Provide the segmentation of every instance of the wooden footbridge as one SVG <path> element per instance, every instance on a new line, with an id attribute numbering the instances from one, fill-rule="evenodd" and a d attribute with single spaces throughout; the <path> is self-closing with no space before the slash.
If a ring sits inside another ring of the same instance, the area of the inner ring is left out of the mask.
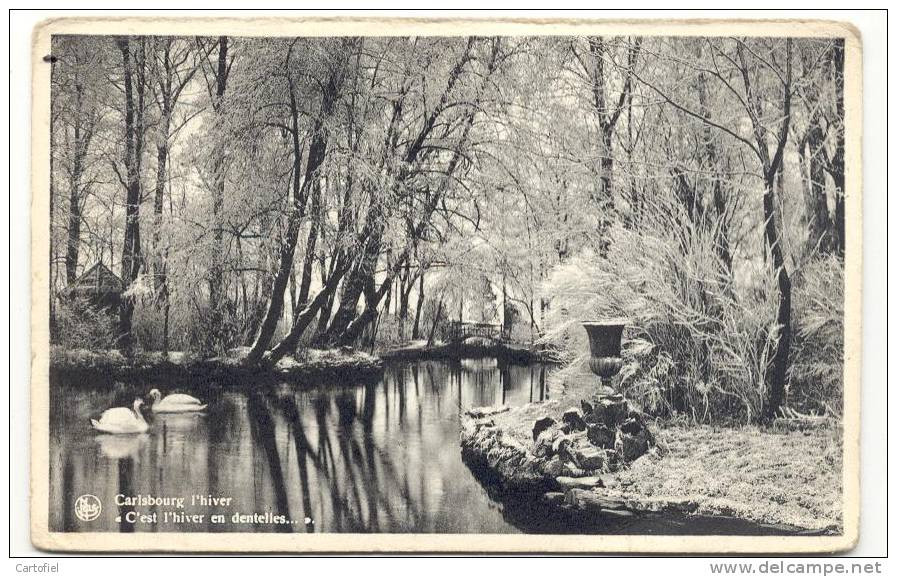
<path id="1" fill-rule="evenodd" d="M 498 342 L 510 342 L 510 336 L 509 331 L 503 326 L 499 324 L 465 322 L 453 321 L 449 323 L 447 333 L 448 341 L 454 343 L 461 342 L 470 337 L 477 337 L 487 339 Z"/>

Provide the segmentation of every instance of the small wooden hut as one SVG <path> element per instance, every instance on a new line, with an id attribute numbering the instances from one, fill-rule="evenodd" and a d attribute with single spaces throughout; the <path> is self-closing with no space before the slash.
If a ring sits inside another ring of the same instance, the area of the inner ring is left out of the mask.
<path id="1" fill-rule="evenodd" d="M 89 301 L 93 306 L 117 310 L 123 290 L 123 284 L 120 278 L 102 263 L 97 263 L 81 275 L 67 288 L 71 297 L 85 299 Z"/>

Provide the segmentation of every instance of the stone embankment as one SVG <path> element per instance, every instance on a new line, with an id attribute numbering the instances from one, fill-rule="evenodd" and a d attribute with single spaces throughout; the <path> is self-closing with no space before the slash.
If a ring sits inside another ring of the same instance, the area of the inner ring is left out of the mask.
<path id="1" fill-rule="evenodd" d="M 640 516 L 677 520 L 680 526 L 710 522 L 761 534 L 836 534 L 841 531 L 840 436 L 837 423 L 814 423 L 814 427 L 792 430 L 779 428 L 658 425 L 620 395 L 607 394 L 584 401 L 587 395 L 575 382 L 557 399 L 515 407 L 477 408 L 462 415 L 461 448 L 463 459 L 496 497 L 507 502 L 525 500 L 553 511 L 594 518 L 604 523 L 613 518 Z"/>

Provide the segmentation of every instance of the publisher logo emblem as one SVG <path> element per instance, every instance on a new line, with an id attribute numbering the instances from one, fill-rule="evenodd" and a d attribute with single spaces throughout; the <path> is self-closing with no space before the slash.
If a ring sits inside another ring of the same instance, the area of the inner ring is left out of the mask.
<path id="1" fill-rule="evenodd" d="M 90 494 L 86 494 L 78 497 L 75 502 L 74 509 L 76 517 L 81 520 L 87 522 L 91 521 L 99 517 L 102 508 L 100 500 L 97 497 Z"/>

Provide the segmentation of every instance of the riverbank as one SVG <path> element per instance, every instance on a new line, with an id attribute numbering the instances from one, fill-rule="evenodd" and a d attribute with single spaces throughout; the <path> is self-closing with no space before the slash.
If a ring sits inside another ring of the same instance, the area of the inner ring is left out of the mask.
<path id="1" fill-rule="evenodd" d="M 528 364 L 534 362 L 550 362 L 543 353 L 522 345 L 505 343 L 472 337 L 462 342 L 450 343 L 438 342 L 428 346 L 424 340 L 410 342 L 403 345 L 378 352 L 378 357 L 384 360 L 395 361 L 441 360 L 454 360 L 484 358 L 493 358 L 514 364 Z"/>
<path id="2" fill-rule="evenodd" d="M 558 470 L 556 462 L 537 455 L 532 433 L 535 421 L 547 417 L 560 421 L 562 413 L 592 398 L 597 388 L 595 376 L 582 372 L 565 375 L 560 398 L 510 409 L 473 410 L 462 417 L 461 445 L 463 457 L 471 468 L 489 476 L 507 496 L 536 500 L 556 509 L 593 517 L 619 517 L 662 514 L 727 518 L 751 521 L 781 532 L 839 534 L 842 526 L 842 459 L 840 425 L 829 421 L 798 423 L 781 421 L 764 428 L 753 426 L 731 427 L 689 426 L 655 422 L 648 425 L 657 444 L 644 455 L 614 472 Z"/>
<path id="3" fill-rule="evenodd" d="M 285 357 L 272 367 L 246 365 L 242 362 L 248 350 L 243 348 L 230 351 L 227 356 L 201 359 L 179 352 L 171 352 L 167 356 L 157 352 L 139 353 L 130 361 L 117 350 L 101 351 L 90 351 L 82 349 L 67 350 L 53 346 L 50 352 L 50 379 L 58 378 L 68 383 L 121 380 L 138 382 L 160 380 L 184 381 L 200 385 L 214 384 L 238 386 L 247 382 L 287 382 L 306 385 L 356 383 L 372 382 L 380 378 L 384 369 L 382 361 L 374 356 L 356 350 L 308 350 L 300 358 Z"/>

